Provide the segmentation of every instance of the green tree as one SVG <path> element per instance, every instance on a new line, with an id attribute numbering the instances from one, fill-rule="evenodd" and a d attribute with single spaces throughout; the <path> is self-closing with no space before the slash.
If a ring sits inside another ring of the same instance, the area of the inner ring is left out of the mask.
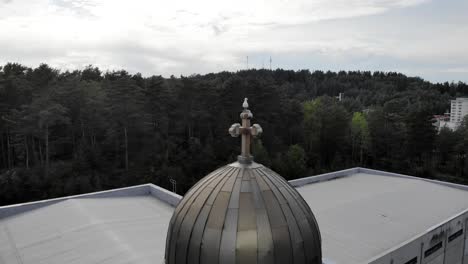
<path id="1" fill-rule="evenodd" d="M 322 173 L 362 164 L 373 168 L 458 182 L 468 182 L 468 128 L 466 120 L 457 131 L 443 130 L 436 136 L 431 124 L 432 115 L 443 113 L 450 108 L 450 98 L 468 96 L 468 85 L 461 83 L 431 83 L 417 77 L 410 77 L 394 72 L 332 71 L 250 70 L 165 78 L 157 75 L 148 77 L 123 71 L 103 72 L 91 65 L 81 70 L 61 72 L 45 64 L 35 68 L 29 68 L 17 63 L 9 63 L 0 68 L 0 204 L 14 203 L 149 182 L 171 189 L 170 179 L 176 180 L 178 193 L 183 194 L 195 182 L 213 169 L 236 159 L 239 152 L 239 139 L 228 137 L 227 127 L 238 120 L 243 98 L 248 97 L 254 117 L 253 122 L 261 124 L 265 132 L 252 146 L 255 159 L 287 177 L 302 177 L 309 173 Z M 344 92 L 345 98 L 339 103 L 335 98 L 339 92 Z M 303 147 L 304 156 L 298 148 L 292 145 Z"/>
<path id="2" fill-rule="evenodd" d="M 253 152 L 254 160 L 257 162 L 269 167 L 271 166 L 271 161 L 268 152 L 265 147 L 264 148 L 262 141 L 259 139 L 255 139 L 257 140 L 254 140 L 253 148 Z"/>
<path id="3" fill-rule="evenodd" d="M 363 165 L 364 154 L 367 150 L 369 146 L 369 142 L 370 138 L 368 124 L 366 119 L 364 115 L 359 112 L 355 112 L 351 120 L 351 131 L 352 157 L 353 161 L 359 160 L 359 165 Z"/>
<path id="4" fill-rule="evenodd" d="M 368 113 L 368 123 L 370 139 L 370 152 L 371 160 L 370 165 L 376 168 L 395 171 L 404 167 L 406 160 L 404 151 L 402 151 L 402 145 L 405 141 L 405 126 L 401 117 L 399 117 L 390 112 L 386 112 L 383 107 L 377 107 Z"/>
<path id="5" fill-rule="evenodd" d="M 59 104 L 54 102 L 48 97 L 42 97 L 35 100 L 31 105 L 27 111 L 27 115 L 25 119 L 34 121 L 39 133 L 43 134 L 42 138 L 44 146 L 44 150 L 43 157 L 45 172 L 47 178 L 50 167 L 50 131 L 54 126 L 63 124 L 67 125 L 70 121 L 67 115 L 67 108 Z"/>
<path id="6" fill-rule="evenodd" d="M 138 134 L 137 132 L 146 128 L 144 122 L 147 121 L 147 116 L 143 110 L 143 89 L 139 87 L 127 72 L 122 70 L 106 74 L 105 90 L 107 94 L 107 109 L 111 122 L 111 126 L 108 128 L 107 133 L 110 138 L 115 139 L 117 148 L 123 147 L 124 151 L 123 155 L 123 159 L 125 171 L 129 171 L 129 163 L 130 147 L 136 147 L 136 145 L 129 143 L 130 136 L 134 136 L 131 138 L 137 138 Z"/>
<path id="7" fill-rule="evenodd" d="M 293 145 L 289 147 L 289 148 L 285 156 L 285 163 L 284 174 L 287 179 L 294 179 L 307 176 L 306 174 L 307 170 L 307 158 L 306 154 L 304 150 L 301 146 L 297 145 Z"/>
<path id="8" fill-rule="evenodd" d="M 173 95 L 163 77 L 159 76 L 152 76 L 146 80 L 146 84 L 144 92 L 145 96 L 145 110 L 148 114 L 150 118 L 148 125 L 152 127 L 150 140 L 152 144 L 148 144 L 150 155 L 148 155 L 151 161 L 152 166 L 161 166 L 163 162 L 167 164 L 169 157 L 169 148 L 170 144 L 169 139 L 169 133 L 171 109 L 173 105 Z"/>
<path id="9" fill-rule="evenodd" d="M 436 130 L 431 121 L 432 116 L 428 110 L 424 109 L 416 109 L 409 112 L 405 119 L 406 127 L 406 147 L 408 160 L 412 163 L 412 167 L 414 172 L 413 174 L 420 175 L 428 174 L 432 169 L 433 164 L 432 159 L 432 152 L 433 152 L 436 135 Z"/>
<path id="10" fill-rule="evenodd" d="M 454 172 L 455 160 L 457 155 L 456 149 L 457 145 L 461 140 L 460 133 L 462 130 L 457 131 L 453 131 L 447 127 L 443 127 L 437 135 L 435 142 L 435 148 L 437 155 L 437 159 L 439 168 L 443 171 L 450 172 Z"/>
<path id="11" fill-rule="evenodd" d="M 468 116 L 465 116 L 461 124 L 455 132 L 458 137 L 458 140 L 455 147 L 456 154 L 455 155 L 455 161 L 456 175 L 464 179 L 464 181 L 468 181 L 468 163 L 467 159 L 468 151 Z"/>
<path id="12" fill-rule="evenodd" d="M 346 134 L 349 124 L 348 114 L 342 105 L 335 100 L 329 97 L 320 97 L 320 98 L 310 101 L 304 103 L 304 119 L 303 123 L 304 129 L 304 138 L 307 154 L 309 158 L 310 164 L 320 170 L 323 168 L 330 168 L 336 154 L 345 151 L 346 139 Z"/>

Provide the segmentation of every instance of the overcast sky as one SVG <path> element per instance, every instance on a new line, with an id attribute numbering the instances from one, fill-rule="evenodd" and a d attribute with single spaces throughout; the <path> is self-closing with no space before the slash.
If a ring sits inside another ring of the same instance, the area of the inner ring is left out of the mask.
<path id="1" fill-rule="evenodd" d="M 133 73 L 140 72 L 144 75 L 160 74 L 164 76 L 214 72 L 226 70 L 233 71 L 246 68 L 246 56 L 249 56 L 249 67 L 260 68 L 264 65 L 268 69 L 271 55 L 273 68 L 323 70 L 370 70 L 399 71 L 412 76 L 418 76 L 431 81 L 468 81 L 468 0 L 243 0 L 151 0 L 0 0 L 0 63 L 17 62 L 34 67 L 44 62 L 60 69 L 81 69 L 90 63 L 104 69 L 125 69 Z"/>

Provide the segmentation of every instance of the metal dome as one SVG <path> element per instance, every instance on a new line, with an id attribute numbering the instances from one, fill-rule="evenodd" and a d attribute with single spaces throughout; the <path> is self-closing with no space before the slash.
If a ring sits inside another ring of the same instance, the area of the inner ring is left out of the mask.
<path id="1" fill-rule="evenodd" d="M 177 206 L 170 222 L 167 234 L 165 260 L 167 264 L 205 264 L 220 263 L 224 264 L 237 263 L 247 264 L 254 263 L 269 263 L 321 264 L 321 239 L 319 229 L 313 213 L 301 195 L 283 178 L 263 165 L 253 162 L 249 150 L 250 136 L 261 133 L 261 127 L 257 125 L 250 127 L 250 122 L 243 122 L 243 126 L 229 130 L 233 136 L 242 134 L 243 138 L 242 154 L 236 162 L 220 168 L 206 176 L 191 188 Z M 251 113 L 245 114 L 248 106 L 244 101 L 244 116 L 247 120 L 252 117 Z"/>

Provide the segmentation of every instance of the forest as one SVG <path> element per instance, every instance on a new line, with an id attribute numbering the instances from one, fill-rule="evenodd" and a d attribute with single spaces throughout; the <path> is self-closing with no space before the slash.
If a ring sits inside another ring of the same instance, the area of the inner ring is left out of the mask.
<path id="1" fill-rule="evenodd" d="M 228 128 L 239 121 L 243 98 L 247 97 L 254 116 L 253 122 L 262 125 L 264 133 L 254 141 L 253 150 L 256 161 L 272 168 L 288 180 L 358 166 L 453 182 L 468 184 L 468 119 L 455 131 L 442 129 L 439 134 L 432 124 L 433 114 L 442 114 L 450 108 L 450 100 L 457 97 L 468 96 L 468 85 L 464 83 L 431 83 L 418 77 L 410 77 L 394 72 L 342 71 L 276 70 L 256 69 L 165 78 L 159 75 L 145 76 L 124 71 L 105 71 L 91 65 L 76 71 L 61 71 L 44 64 L 32 69 L 17 63 L 9 63 L 0 67 L 0 205 L 5 205 L 147 183 L 153 183 L 170 190 L 175 186 L 170 183 L 176 181 L 176 192 L 182 195 L 197 181 L 213 170 L 235 160 L 240 151 L 240 139 L 229 137 Z M 340 93 L 345 93 L 341 101 L 335 97 Z"/>

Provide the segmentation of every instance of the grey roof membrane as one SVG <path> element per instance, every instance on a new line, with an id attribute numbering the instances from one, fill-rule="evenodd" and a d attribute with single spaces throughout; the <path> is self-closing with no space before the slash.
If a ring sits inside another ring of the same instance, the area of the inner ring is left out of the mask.
<path id="1" fill-rule="evenodd" d="M 41 202 L 0 208 L 0 212 L 9 210 L 9 216 L 4 214 L 0 221 L 0 264 L 40 264 L 117 263 L 164 263 L 164 252 L 166 232 L 173 210 L 173 201 L 166 196 L 169 192 L 153 185 L 140 186 L 93 194 L 76 196 L 65 199 L 56 199 L 51 202 Z M 28 207 L 23 210 L 11 210 L 15 208 Z M 172 194 L 174 198 L 180 199 L 180 196 Z"/>
<path id="2" fill-rule="evenodd" d="M 458 214 L 468 209 L 468 191 L 446 186 L 433 182 L 410 177 L 391 177 L 365 173 L 355 173 L 350 176 L 306 185 L 296 188 L 307 202 L 316 216 L 322 236 L 322 247 L 324 259 L 332 263 L 354 264 L 365 263 L 374 257 L 403 243 Z"/>
<path id="3" fill-rule="evenodd" d="M 153 185 L 144 185 L 123 189 L 10 206 L 0 207 L 0 264 L 127 263 L 164 263 L 164 254 L 167 228 L 176 203 L 181 197 Z M 322 249 L 325 263 L 347 264 L 362 263 L 393 248 L 460 213 L 468 209 L 468 187 L 420 179 L 364 169 L 356 168 L 350 170 L 306 178 L 290 182 L 304 198 L 316 216 L 322 236 Z"/>
<path id="4" fill-rule="evenodd" d="M 2 220 L 0 226 L 0 241 L 8 241 L 0 244 L 0 262 L 5 264 L 16 263 L 45 263 L 49 264 L 78 263 L 155 263 L 154 260 L 159 260 L 163 264 L 165 240 L 165 232 L 174 207 L 149 196 L 136 196 L 136 197 L 73 199 L 64 201 Z"/>

